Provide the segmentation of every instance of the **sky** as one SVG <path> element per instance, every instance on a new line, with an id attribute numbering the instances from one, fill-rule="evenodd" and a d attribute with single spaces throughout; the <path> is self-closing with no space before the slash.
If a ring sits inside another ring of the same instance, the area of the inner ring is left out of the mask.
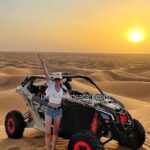
<path id="1" fill-rule="evenodd" d="M 150 0 L 81 0 L 11 0 L 0 0 L 0 51 L 50 51 L 75 52 L 118 53 L 150 53 Z M 136 30 L 141 33 L 143 38 L 140 42 L 134 43 L 129 37 L 130 34 Z"/>

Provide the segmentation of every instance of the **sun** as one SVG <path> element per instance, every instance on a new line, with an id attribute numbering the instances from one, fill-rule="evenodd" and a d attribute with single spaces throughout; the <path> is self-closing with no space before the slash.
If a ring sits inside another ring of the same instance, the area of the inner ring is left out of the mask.
<path id="1" fill-rule="evenodd" d="M 138 31 L 134 31 L 129 34 L 129 38 L 132 42 L 137 43 L 141 42 L 143 40 L 144 36 L 142 32 Z"/>

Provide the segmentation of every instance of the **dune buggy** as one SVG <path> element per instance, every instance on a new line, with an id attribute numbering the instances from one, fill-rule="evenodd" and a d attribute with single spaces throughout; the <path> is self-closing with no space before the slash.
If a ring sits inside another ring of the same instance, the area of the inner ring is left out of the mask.
<path id="1" fill-rule="evenodd" d="M 68 150 L 100 150 L 104 149 L 104 145 L 113 140 L 117 140 L 119 144 L 125 146 L 129 148 L 134 149 L 140 148 L 143 144 L 145 140 L 145 131 L 143 127 L 139 121 L 131 117 L 131 116 L 123 104 L 111 96 L 110 96 L 103 92 L 91 78 L 84 76 L 76 74 L 68 73 L 62 73 L 63 77 L 63 84 L 65 84 L 68 89 L 71 96 L 76 96 L 77 101 L 81 101 L 86 105 L 82 105 L 78 103 L 68 101 L 64 99 L 62 102 L 63 115 L 59 132 L 59 136 L 65 139 L 69 139 Z M 44 119 L 45 115 L 44 113 L 48 106 L 48 100 L 45 99 L 45 91 L 47 87 L 46 80 L 44 76 L 40 75 L 34 76 L 29 76 L 25 78 L 21 85 L 17 87 L 16 91 L 24 97 L 25 102 L 28 107 L 29 111 L 23 114 L 17 110 L 10 111 L 6 116 L 5 121 L 5 126 L 6 132 L 9 138 L 13 138 L 18 139 L 23 136 L 24 129 L 32 127 L 40 130 L 45 131 L 44 123 Z M 76 83 L 76 89 L 72 87 L 73 83 Z M 83 88 L 86 83 L 87 87 L 84 92 Z M 103 143 L 101 139 L 102 137 L 106 137 Z"/>

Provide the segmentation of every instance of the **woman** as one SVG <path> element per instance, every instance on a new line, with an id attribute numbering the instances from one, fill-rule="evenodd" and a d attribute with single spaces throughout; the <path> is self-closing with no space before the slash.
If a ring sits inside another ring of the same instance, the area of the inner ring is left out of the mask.
<path id="1" fill-rule="evenodd" d="M 60 72 L 56 72 L 52 74 L 53 81 L 49 82 L 49 76 L 48 71 L 44 62 L 42 58 L 38 55 L 39 58 L 41 62 L 42 67 L 43 66 L 47 81 L 48 81 L 48 88 L 46 90 L 46 96 L 48 97 L 49 101 L 49 106 L 46 111 L 45 114 L 45 130 L 46 132 L 45 137 L 45 141 L 47 150 L 54 150 L 56 146 L 58 137 L 59 128 L 61 121 L 62 114 L 61 103 L 62 98 L 64 97 L 71 101 L 77 101 L 70 98 L 69 94 L 66 91 L 64 94 L 61 83 L 62 78 L 62 74 Z M 54 119 L 54 123 L 53 136 L 51 136 L 51 129 L 52 119 Z"/>
<path id="2" fill-rule="evenodd" d="M 51 106 L 47 108 L 45 115 L 45 123 L 46 135 L 45 139 L 47 148 L 47 150 L 51 149 L 51 145 L 52 146 L 52 150 L 54 150 L 57 142 L 59 128 L 61 120 L 62 115 L 61 102 L 62 99 L 64 94 L 62 89 L 61 86 L 61 81 L 62 77 L 61 73 L 56 73 L 52 75 L 52 76 L 54 80 L 54 84 L 50 83 L 50 84 L 46 90 L 46 96 L 48 97 L 49 101 L 49 106 Z M 53 136 L 51 140 L 51 135 L 50 133 L 51 129 L 52 119 L 54 119 L 54 127 Z"/>

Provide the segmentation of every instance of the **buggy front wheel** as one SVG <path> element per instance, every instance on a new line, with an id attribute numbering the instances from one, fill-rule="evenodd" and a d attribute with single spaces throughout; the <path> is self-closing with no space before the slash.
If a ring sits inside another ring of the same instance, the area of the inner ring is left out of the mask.
<path id="1" fill-rule="evenodd" d="M 79 132 L 72 136 L 69 142 L 68 146 L 68 150 L 104 150 L 104 148 L 98 137 L 96 135 L 89 131 L 82 131 L 80 132 Z"/>
<path id="2" fill-rule="evenodd" d="M 134 150 L 139 149 L 144 144 L 145 140 L 145 132 L 144 128 L 140 122 L 138 120 L 134 119 L 133 118 L 134 128 L 132 132 L 131 130 L 131 132 L 127 137 L 127 135 L 123 137 L 124 138 L 118 140 L 120 145 L 125 146 Z"/>

